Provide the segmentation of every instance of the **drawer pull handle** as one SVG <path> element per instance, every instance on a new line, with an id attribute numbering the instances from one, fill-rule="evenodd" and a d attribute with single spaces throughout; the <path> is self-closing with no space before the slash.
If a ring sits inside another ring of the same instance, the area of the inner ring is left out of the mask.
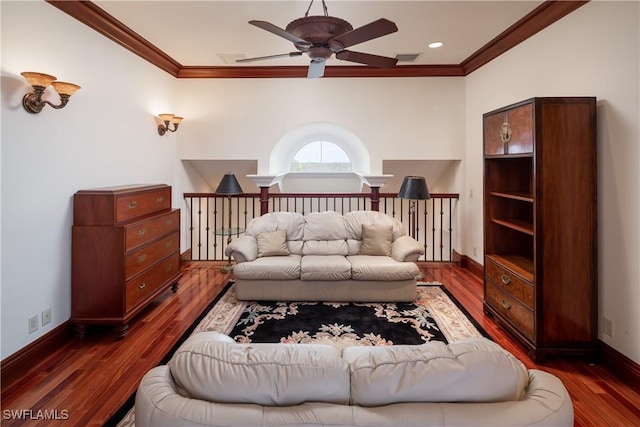
<path id="1" fill-rule="evenodd" d="M 166 220 L 165 223 L 167 225 L 172 225 L 173 221 L 173 220 L 174 219 L 170 218 Z"/>
<path id="2" fill-rule="evenodd" d="M 172 270 L 172 264 L 168 264 L 166 268 L 167 273 L 168 272 Z"/>
<path id="3" fill-rule="evenodd" d="M 170 240 L 165 243 L 165 247 L 168 248 L 172 246 L 173 242 L 174 241 Z"/>
<path id="4" fill-rule="evenodd" d="M 147 255 L 145 254 L 140 255 L 137 259 L 137 262 L 140 264 L 144 262 L 147 258 Z"/>
<path id="5" fill-rule="evenodd" d="M 139 290 L 143 290 L 146 286 L 146 284 L 144 283 L 142 283 L 138 286 Z"/>
<path id="6" fill-rule="evenodd" d="M 502 305 L 506 310 L 510 310 L 511 306 L 512 305 L 507 302 L 507 301 L 503 299 L 502 301 Z"/>
<path id="7" fill-rule="evenodd" d="M 501 276 L 501 280 L 503 284 L 508 285 L 511 283 L 511 278 L 505 274 L 502 274 Z"/>
<path id="8" fill-rule="evenodd" d="M 144 229 L 141 229 L 137 231 L 137 235 L 140 237 L 144 236 L 146 233 L 146 229 L 142 228 Z"/>
<path id="9" fill-rule="evenodd" d="M 159 196 L 156 198 L 156 202 L 158 203 L 162 203 L 164 201 L 164 197 L 163 196 Z"/>
<path id="10" fill-rule="evenodd" d="M 508 122 L 504 122 L 501 127 L 500 129 L 500 133 L 501 139 L 503 143 L 507 143 L 510 141 L 512 134 L 511 126 Z"/>
<path id="11" fill-rule="evenodd" d="M 137 203 L 136 201 L 132 201 L 134 202 L 130 202 L 127 206 L 128 206 L 128 209 L 135 209 L 137 207 Z"/>

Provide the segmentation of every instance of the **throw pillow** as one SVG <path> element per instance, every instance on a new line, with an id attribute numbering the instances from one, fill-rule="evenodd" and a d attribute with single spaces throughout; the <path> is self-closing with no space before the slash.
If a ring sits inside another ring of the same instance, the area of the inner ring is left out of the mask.
<path id="1" fill-rule="evenodd" d="M 366 255 L 389 256 L 391 252 L 392 236 L 392 225 L 374 224 L 362 224 L 362 239 L 359 253 L 362 255 Z"/>
<path id="2" fill-rule="evenodd" d="M 260 233 L 257 237 L 258 249 L 258 257 L 275 256 L 285 256 L 289 254 L 286 239 L 287 237 L 286 230 L 276 230 L 278 231 Z"/>

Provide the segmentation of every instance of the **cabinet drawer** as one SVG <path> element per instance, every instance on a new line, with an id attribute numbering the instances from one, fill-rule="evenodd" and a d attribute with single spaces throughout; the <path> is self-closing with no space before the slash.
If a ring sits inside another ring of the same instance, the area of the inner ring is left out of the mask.
<path id="1" fill-rule="evenodd" d="M 143 301 L 149 296 L 165 284 L 168 280 L 177 275 L 179 271 L 180 261 L 179 251 L 176 252 L 160 262 L 136 278 L 126 282 L 125 312 L 128 312 L 136 306 L 139 302 Z"/>
<path id="2" fill-rule="evenodd" d="M 116 200 L 116 222 L 119 223 L 137 217 L 142 216 L 163 210 L 171 208 L 171 189 L 168 187 L 147 192 L 136 194 L 118 196 Z"/>
<path id="3" fill-rule="evenodd" d="M 126 250 L 128 251 L 152 240 L 157 237 L 179 229 L 180 215 L 179 209 L 175 209 L 169 213 L 159 216 L 149 220 L 139 222 L 126 226 L 125 234 L 126 244 Z"/>
<path id="4" fill-rule="evenodd" d="M 526 104 L 507 110 L 485 115 L 484 120 L 484 147 L 486 155 L 505 155 L 533 153 L 533 103 L 526 103 Z"/>
<path id="5" fill-rule="evenodd" d="M 533 341 L 534 337 L 534 315 L 532 311 L 512 297 L 490 282 L 486 282 L 485 287 L 485 299 L 489 305 L 499 312 L 503 317 L 507 319 L 515 326 L 526 336 Z"/>
<path id="6" fill-rule="evenodd" d="M 179 232 L 174 233 L 138 250 L 133 252 L 126 256 L 125 267 L 125 275 L 127 279 L 142 271 L 156 262 L 179 249 Z"/>
<path id="7" fill-rule="evenodd" d="M 485 261 L 485 276 L 494 284 L 501 288 L 511 296 L 517 299 L 530 309 L 534 309 L 534 289 L 533 285 L 511 271 L 506 269 L 502 266 L 493 262 L 487 257 Z"/>

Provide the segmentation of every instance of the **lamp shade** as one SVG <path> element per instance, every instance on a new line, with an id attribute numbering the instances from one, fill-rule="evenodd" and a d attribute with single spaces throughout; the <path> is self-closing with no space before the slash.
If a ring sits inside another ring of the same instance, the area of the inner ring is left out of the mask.
<path id="1" fill-rule="evenodd" d="M 28 82 L 32 86 L 48 87 L 52 82 L 56 80 L 56 77 L 51 75 L 35 72 L 22 72 L 21 74 Z"/>
<path id="2" fill-rule="evenodd" d="M 398 193 L 399 198 L 415 200 L 425 200 L 431 198 L 427 185 L 426 181 L 424 177 L 416 176 L 406 176 L 404 180 Z"/>
<path id="3" fill-rule="evenodd" d="M 82 87 L 81 86 L 71 83 L 55 81 L 51 83 L 51 84 L 59 95 L 66 95 L 70 96 L 74 94 L 78 90 Z"/>
<path id="4" fill-rule="evenodd" d="M 220 194 L 239 194 L 244 193 L 234 174 L 228 173 L 224 175 L 224 176 L 220 182 L 215 192 L 215 193 Z"/>

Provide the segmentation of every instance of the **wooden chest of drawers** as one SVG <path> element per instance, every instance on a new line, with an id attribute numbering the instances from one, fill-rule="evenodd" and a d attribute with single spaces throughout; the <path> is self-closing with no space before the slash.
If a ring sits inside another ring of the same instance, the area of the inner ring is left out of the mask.
<path id="1" fill-rule="evenodd" d="M 180 275 L 180 210 L 171 208 L 171 187 L 164 185 L 134 185 L 78 191 L 74 196 L 74 224 L 72 228 L 72 312 L 70 322 L 76 326 L 77 335 L 83 338 L 87 324 L 113 324 L 120 338 L 126 335 L 130 320 L 144 308 L 154 298 L 171 286 L 175 293 Z"/>

